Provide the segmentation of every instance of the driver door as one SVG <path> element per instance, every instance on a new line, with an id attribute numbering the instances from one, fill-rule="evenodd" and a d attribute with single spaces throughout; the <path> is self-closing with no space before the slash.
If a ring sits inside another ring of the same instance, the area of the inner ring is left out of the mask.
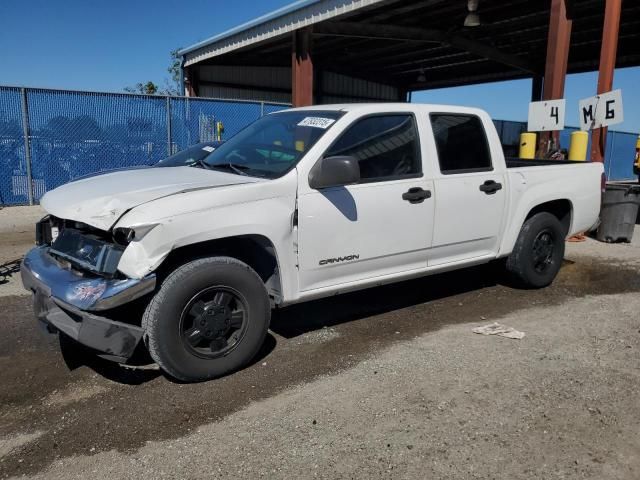
<path id="1" fill-rule="evenodd" d="M 403 113 L 368 116 L 356 120 L 328 150 L 324 156 L 350 155 L 358 159 L 362 178 L 358 184 L 325 188 L 301 193 L 298 200 L 299 230 L 299 278 L 301 292 L 355 282 L 427 268 L 427 250 L 431 244 L 434 209 L 434 202 L 430 197 L 434 182 L 425 178 L 422 169 L 421 152 L 416 123 L 413 113 Z M 410 192 L 424 192 L 416 197 Z"/>

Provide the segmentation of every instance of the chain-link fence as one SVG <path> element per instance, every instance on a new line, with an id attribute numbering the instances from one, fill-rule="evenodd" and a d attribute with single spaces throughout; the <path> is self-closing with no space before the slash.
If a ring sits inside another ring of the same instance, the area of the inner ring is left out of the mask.
<path id="1" fill-rule="evenodd" d="M 223 139 L 227 139 L 260 116 L 289 107 L 284 104 L 192 98 L 85 92 L 8 87 L 0 87 L 0 205 L 14 205 L 36 203 L 45 192 L 80 176 L 99 171 L 136 165 L 150 165 L 192 144 L 216 139 L 218 121 L 224 125 Z M 636 134 L 610 131 L 607 137 L 605 170 L 611 180 L 624 180 L 634 178 L 632 167 L 635 150 Z M 526 130 L 526 122 L 496 121 L 496 126 L 507 155 L 517 156 L 520 133 Z M 568 148 L 571 127 L 561 133 L 561 145 Z"/>
<path id="2" fill-rule="evenodd" d="M 0 205 L 14 205 L 36 203 L 44 193 L 75 178 L 94 172 L 129 166 L 153 164 L 166 157 L 193 144 L 216 139 L 218 122 L 222 122 L 224 128 L 223 139 L 228 138 L 261 116 L 288 107 L 283 104 L 127 94 L 83 92 L 9 87 L 0 87 Z"/>

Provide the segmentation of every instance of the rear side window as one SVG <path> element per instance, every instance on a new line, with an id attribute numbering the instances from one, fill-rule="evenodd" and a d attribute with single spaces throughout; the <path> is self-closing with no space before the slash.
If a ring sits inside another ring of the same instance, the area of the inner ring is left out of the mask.
<path id="1" fill-rule="evenodd" d="M 421 164 L 418 135 L 413 115 L 403 114 L 369 116 L 358 120 L 346 130 L 338 140 L 326 152 L 325 157 L 347 155 L 355 157 L 359 162 L 362 181 L 383 181 L 406 176 L 417 175 L 421 174 Z"/>
<path id="2" fill-rule="evenodd" d="M 438 155 L 440 170 L 443 174 L 451 174 L 467 172 L 492 170 L 491 158 L 485 131 L 481 121 L 477 116 L 458 114 L 431 114 L 430 117 Z"/>

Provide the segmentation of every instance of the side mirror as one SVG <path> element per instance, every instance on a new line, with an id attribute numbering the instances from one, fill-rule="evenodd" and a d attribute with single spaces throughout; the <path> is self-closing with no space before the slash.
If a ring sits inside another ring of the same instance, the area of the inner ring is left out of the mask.
<path id="1" fill-rule="evenodd" d="M 317 189 L 354 184 L 360 182 L 360 170 L 358 160 L 351 156 L 333 156 L 320 159 L 311 170 L 309 176 L 309 184 L 311 188 Z"/>

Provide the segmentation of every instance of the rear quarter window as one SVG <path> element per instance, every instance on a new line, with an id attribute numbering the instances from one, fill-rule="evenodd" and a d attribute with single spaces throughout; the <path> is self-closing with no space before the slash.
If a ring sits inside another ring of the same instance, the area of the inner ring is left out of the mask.
<path id="1" fill-rule="evenodd" d="M 486 133 L 480 118 L 474 115 L 438 113 L 432 113 L 430 118 L 438 155 L 438 160 L 441 173 L 448 174 L 482 171 L 489 171 L 493 169 Z"/>

